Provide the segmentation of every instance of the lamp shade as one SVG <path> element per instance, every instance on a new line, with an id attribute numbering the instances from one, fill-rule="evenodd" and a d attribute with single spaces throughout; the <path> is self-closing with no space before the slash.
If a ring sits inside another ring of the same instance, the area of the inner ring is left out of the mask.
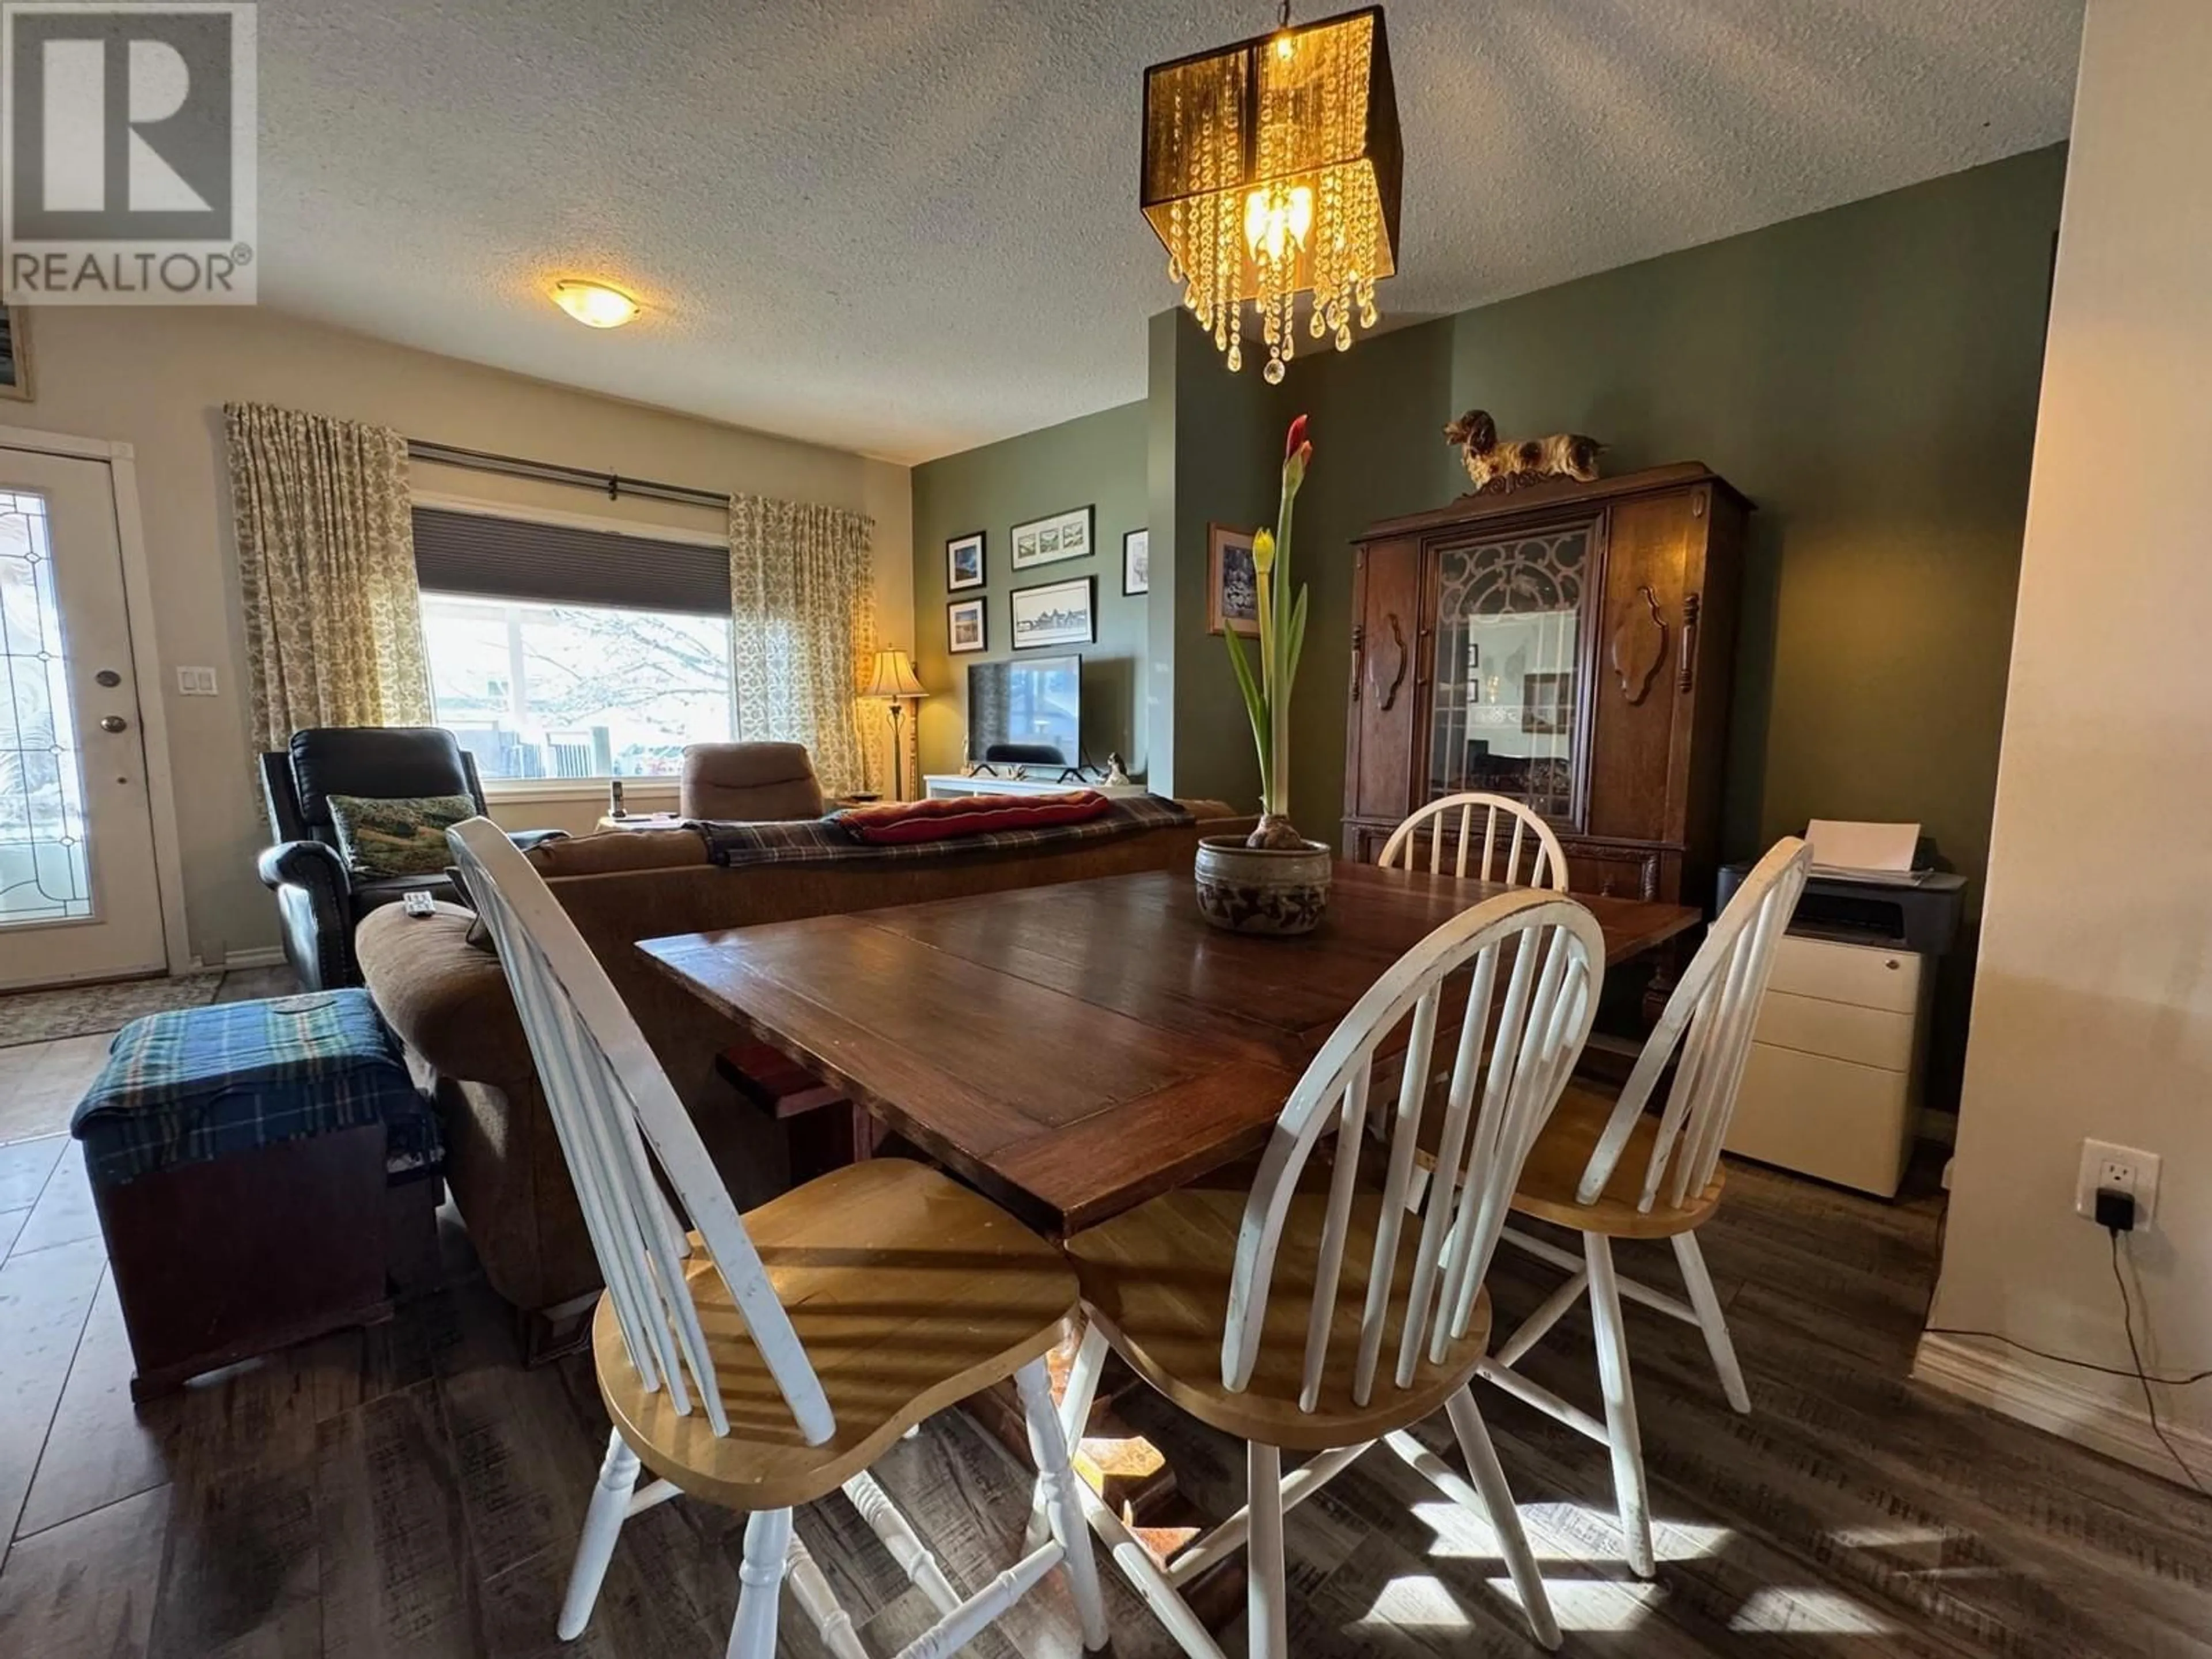
<path id="1" fill-rule="evenodd" d="M 1145 80 L 1141 209 L 1169 254 L 1170 276 L 1185 286 L 1185 303 L 1235 369 L 1241 361 L 1238 309 L 1254 301 L 1269 349 L 1267 378 L 1279 381 L 1294 349 L 1294 300 L 1310 292 L 1311 337 L 1349 347 L 1352 325 L 1375 326 L 1374 283 L 1395 273 L 1402 167 L 1401 142 L 1382 8 L 1372 6 L 1148 68 Z"/>
<path id="2" fill-rule="evenodd" d="M 870 682 L 860 695 L 866 698 L 891 700 L 923 697 L 929 694 L 915 675 L 907 651 L 894 648 L 880 650 L 875 653 Z"/>

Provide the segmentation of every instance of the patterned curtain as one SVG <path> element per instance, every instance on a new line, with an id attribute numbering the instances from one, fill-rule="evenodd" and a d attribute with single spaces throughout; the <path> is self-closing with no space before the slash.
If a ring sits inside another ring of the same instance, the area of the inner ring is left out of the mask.
<path id="1" fill-rule="evenodd" d="M 731 510 L 731 569 L 739 734 L 743 740 L 796 741 L 806 744 L 826 793 L 841 794 L 866 787 L 866 767 L 859 723 L 862 712 L 855 697 L 861 673 L 875 643 L 871 553 L 872 520 L 850 511 L 733 494 Z"/>
<path id="2" fill-rule="evenodd" d="M 253 731 L 258 749 L 283 749 L 295 731 L 319 726 L 428 725 L 433 717 L 419 614 L 404 440 L 392 429 L 261 405 L 226 405 L 228 460 L 251 673 Z"/>

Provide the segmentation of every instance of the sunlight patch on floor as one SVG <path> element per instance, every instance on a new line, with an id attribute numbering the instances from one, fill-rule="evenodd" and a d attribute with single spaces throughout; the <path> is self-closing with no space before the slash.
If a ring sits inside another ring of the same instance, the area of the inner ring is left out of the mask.
<path id="1" fill-rule="evenodd" d="M 1532 1504 L 1522 1505 L 1522 1516 L 1533 1552 L 1540 1560 L 1589 1561 L 1613 1559 L 1620 1551 L 1618 1517 L 1593 1506 L 1569 1504 Z M 1499 1546 L 1488 1522 L 1456 1504 L 1439 1499 L 1414 1502 L 1413 1515 L 1436 1535 L 1427 1553 L 1439 1559 L 1498 1559 Z M 1655 1550 L 1660 1560 L 1701 1559 L 1717 1553 L 1733 1536 L 1729 1528 L 1664 1521 L 1655 1527 Z"/>
<path id="2" fill-rule="evenodd" d="M 1895 1626 L 1840 1593 L 1814 1587 L 1764 1588 L 1751 1594 L 1730 1620 L 1729 1628 L 1734 1632 L 1765 1633 L 1802 1632 L 1848 1635 L 1884 1634 L 1895 1631 Z"/>
<path id="3" fill-rule="evenodd" d="M 1931 1568 L 1941 1565 L 1952 1541 L 1952 1535 L 1939 1527 L 1911 1523 L 1889 1523 L 1846 1527 L 1832 1529 L 1826 1536 L 1836 1544 L 1846 1549 L 1884 1553 Z"/>
<path id="4" fill-rule="evenodd" d="M 1547 1594 L 1561 1629 L 1591 1632 L 1630 1630 L 1639 1625 L 1665 1593 L 1659 1584 L 1638 1581 L 1547 1577 Z M 1477 1625 L 1464 1601 L 1468 1590 L 1455 1589 L 1426 1574 L 1411 1572 L 1395 1576 L 1382 1585 L 1370 1607 L 1352 1628 L 1387 1627 L 1401 1631 L 1448 1633 L 1472 1632 Z M 1485 1579 L 1487 1592 L 1498 1599 L 1491 1611 L 1511 1620 L 1520 1618 L 1520 1601 L 1508 1577 L 1502 1574 Z"/>

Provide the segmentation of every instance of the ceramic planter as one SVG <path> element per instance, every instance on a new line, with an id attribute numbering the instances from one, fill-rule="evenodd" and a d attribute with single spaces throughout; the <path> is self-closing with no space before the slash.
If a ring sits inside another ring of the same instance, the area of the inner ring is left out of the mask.
<path id="1" fill-rule="evenodd" d="M 1320 921 L 1326 908 L 1331 880 L 1333 852 L 1326 843 L 1307 841 L 1297 848 L 1283 850 L 1249 848 L 1241 836 L 1202 837 L 1196 856 L 1194 875 L 1199 906 L 1208 922 L 1224 930 L 1251 934 L 1291 936 L 1310 933 Z"/>

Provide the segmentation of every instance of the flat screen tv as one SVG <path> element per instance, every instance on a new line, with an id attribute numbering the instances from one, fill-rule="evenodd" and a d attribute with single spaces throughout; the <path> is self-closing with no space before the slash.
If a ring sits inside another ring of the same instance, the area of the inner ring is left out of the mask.
<path id="1" fill-rule="evenodd" d="M 1071 767 L 1080 763 L 1080 656 L 1066 656 L 970 664 L 968 672 L 969 755 L 973 761 Z"/>

